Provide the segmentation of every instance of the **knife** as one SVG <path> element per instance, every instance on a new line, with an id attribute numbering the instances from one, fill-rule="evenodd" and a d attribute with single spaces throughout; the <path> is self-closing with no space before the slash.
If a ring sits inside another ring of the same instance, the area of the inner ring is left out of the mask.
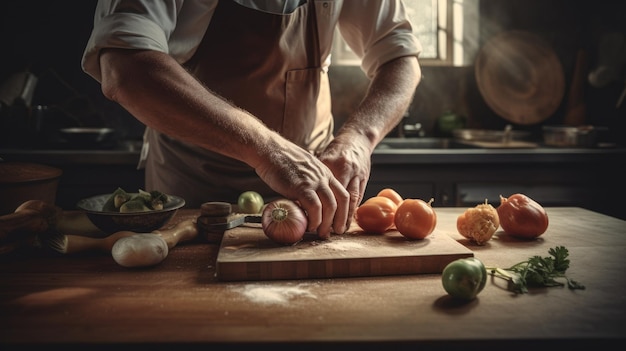
<path id="1" fill-rule="evenodd" d="M 261 223 L 261 214 L 233 213 L 231 204 L 224 202 L 206 202 L 201 205 L 201 214 L 198 218 L 197 222 L 204 230 L 212 232 L 220 232 L 237 227 L 245 223 Z"/>
<path id="2" fill-rule="evenodd" d="M 252 214 L 233 214 L 223 217 L 214 217 L 202 216 L 198 217 L 198 223 L 202 225 L 204 229 L 212 231 L 222 231 L 231 229 L 241 225 L 245 223 L 261 223 L 262 215 Z"/>

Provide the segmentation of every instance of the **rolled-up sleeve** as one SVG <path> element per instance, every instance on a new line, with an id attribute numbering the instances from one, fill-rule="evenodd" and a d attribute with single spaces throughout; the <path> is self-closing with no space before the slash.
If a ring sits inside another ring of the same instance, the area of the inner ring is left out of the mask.
<path id="1" fill-rule="evenodd" d="M 362 59 L 361 66 L 363 70 L 369 77 L 373 77 L 381 65 L 396 58 L 406 56 L 419 56 L 422 49 L 421 45 L 413 33 L 412 26 L 409 20 L 403 3 L 398 0 L 381 1 L 369 0 L 365 1 L 344 1 L 338 24 L 341 35 L 356 55 Z"/>
<path id="2" fill-rule="evenodd" d="M 82 67 L 85 72 L 97 80 L 101 82 L 101 73 L 99 61 L 100 50 L 107 48 L 118 48 L 148 50 L 153 50 L 168 53 L 180 61 L 187 59 L 201 40 L 210 19 L 205 11 L 199 11 L 199 6 L 208 4 L 200 2 L 190 2 L 187 7 L 184 0 L 99 0 L 94 17 L 94 26 L 82 57 Z M 197 33 L 194 37 L 187 37 L 181 42 L 179 32 L 184 32 L 187 36 L 190 32 Z M 195 31 L 190 30 L 189 26 L 202 26 L 203 30 Z"/>

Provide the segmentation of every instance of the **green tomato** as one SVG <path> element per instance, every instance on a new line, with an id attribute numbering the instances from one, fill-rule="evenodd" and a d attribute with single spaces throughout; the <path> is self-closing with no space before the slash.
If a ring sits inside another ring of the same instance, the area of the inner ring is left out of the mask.
<path id="1" fill-rule="evenodd" d="M 483 263 L 475 257 L 454 260 L 448 264 L 444 269 L 442 273 L 442 283 L 445 290 L 452 297 L 464 300 L 473 300 L 482 291 L 485 286 L 487 278 L 487 272 Z"/>
<path id="2" fill-rule="evenodd" d="M 239 195 L 238 202 L 238 207 L 241 212 L 251 214 L 256 214 L 260 213 L 262 209 L 264 204 L 264 200 L 262 196 L 258 192 L 252 191 L 246 191 Z"/>

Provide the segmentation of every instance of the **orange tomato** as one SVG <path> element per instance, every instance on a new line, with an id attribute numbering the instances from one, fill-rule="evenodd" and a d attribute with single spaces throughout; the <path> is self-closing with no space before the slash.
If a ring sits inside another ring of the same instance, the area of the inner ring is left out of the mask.
<path id="1" fill-rule="evenodd" d="M 393 189 L 389 188 L 384 188 L 376 195 L 386 197 L 390 199 L 397 205 L 399 205 L 403 200 L 402 196 L 397 192 Z"/>
<path id="2" fill-rule="evenodd" d="M 382 234 L 393 225 L 397 206 L 391 199 L 383 196 L 374 196 L 362 203 L 355 211 L 355 220 L 358 226 L 366 232 L 373 233 Z"/>
<path id="3" fill-rule="evenodd" d="M 397 209 L 394 220 L 395 225 L 398 231 L 404 236 L 410 239 L 423 239 L 433 232 L 437 222 L 437 217 L 435 212 L 431 205 L 434 200 L 432 198 L 428 203 L 420 199 L 404 199 Z"/>

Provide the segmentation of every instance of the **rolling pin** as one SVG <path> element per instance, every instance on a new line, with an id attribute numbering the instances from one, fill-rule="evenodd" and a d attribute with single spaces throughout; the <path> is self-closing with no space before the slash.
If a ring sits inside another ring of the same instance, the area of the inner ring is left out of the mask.
<path id="1" fill-rule="evenodd" d="M 79 235 L 58 235 L 49 237 L 46 241 L 46 246 L 62 254 L 71 254 L 89 251 L 98 251 L 110 253 L 114 246 L 119 240 L 141 234 L 151 235 L 162 239 L 169 250 L 181 242 L 190 241 L 196 238 L 198 234 L 195 221 L 191 219 L 188 220 L 182 221 L 172 227 L 166 229 L 156 230 L 149 233 L 140 233 L 129 231 L 119 231 L 103 238 L 97 238 Z"/>
<path id="2" fill-rule="evenodd" d="M 168 255 L 170 250 L 175 247 L 178 243 L 195 239 L 199 235 L 195 220 L 187 220 L 179 223 L 171 228 L 163 230 L 156 230 L 151 233 L 143 233 L 127 236 L 115 242 L 111 249 L 112 258 L 120 265 L 126 267 L 146 267 L 155 265 L 163 261 Z"/>
<path id="3" fill-rule="evenodd" d="M 69 235 L 59 234 L 46 236 L 40 239 L 43 246 L 62 254 L 72 254 L 89 251 L 98 251 L 110 253 L 117 263 L 125 267 L 143 267 L 156 265 L 166 258 L 170 250 L 179 243 L 193 240 L 198 237 L 198 230 L 194 219 L 189 219 L 178 223 L 172 227 L 166 229 L 156 230 L 149 233 L 138 233 L 130 231 L 120 231 L 103 238 L 99 238 L 77 235 Z"/>

